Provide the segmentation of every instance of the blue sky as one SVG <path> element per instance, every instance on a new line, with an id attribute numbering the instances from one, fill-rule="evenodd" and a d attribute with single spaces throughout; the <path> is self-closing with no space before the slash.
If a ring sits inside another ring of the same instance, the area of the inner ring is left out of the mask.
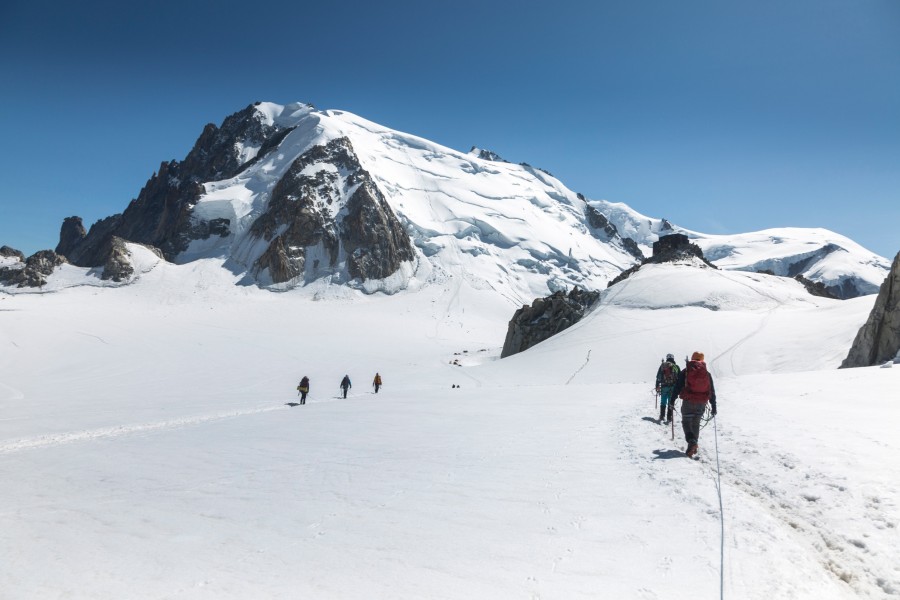
<path id="1" fill-rule="evenodd" d="M 28 253 L 55 246 L 63 217 L 79 214 L 87 224 L 123 210 L 162 161 L 184 158 L 206 123 L 220 121 L 256 100 L 309 102 L 320 108 L 343 109 L 465 152 L 473 145 L 494 150 L 506 159 L 542 167 L 588 198 L 624 202 L 643 213 L 708 233 L 742 232 L 781 226 L 824 227 L 841 233 L 891 259 L 900 248 L 900 4 L 897 0 L 813 0 L 730 2 L 718 0 L 522 1 L 244 2 L 230 0 L 138 3 L 86 1 L 79 3 L 7 0 L 0 7 L 0 241 Z"/>

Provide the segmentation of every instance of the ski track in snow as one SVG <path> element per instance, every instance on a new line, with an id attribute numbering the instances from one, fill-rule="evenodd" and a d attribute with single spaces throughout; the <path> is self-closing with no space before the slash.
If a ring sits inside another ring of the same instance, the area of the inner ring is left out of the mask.
<path id="1" fill-rule="evenodd" d="M 90 430 L 75 431 L 20 439 L 0 444 L 0 455 L 13 453 L 25 450 L 57 446 L 77 442 L 120 437 L 140 433 L 164 430 L 171 430 L 216 421 L 279 410 L 285 410 L 289 407 L 280 405 L 273 407 L 268 407 L 223 413 L 186 417 L 163 421 L 139 424 L 106 427 Z"/>
<path id="2" fill-rule="evenodd" d="M 569 385 L 582 370 L 589 364 L 590 360 L 591 350 L 589 349 L 586 356 L 585 361 L 570 377 L 566 382 L 566 385 Z"/>
<path id="3" fill-rule="evenodd" d="M 777 308 L 777 306 L 766 311 L 766 314 L 755 329 L 740 339 L 731 346 L 709 361 L 710 367 L 718 367 L 720 359 L 726 356 L 729 358 L 729 365 L 732 375 L 736 375 L 739 373 L 734 360 L 736 350 L 755 336 L 764 331 Z"/>
<path id="4" fill-rule="evenodd" d="M 891 549 L 869 548 L 864 540 L 869 537 L 867 529 L 893 529 L 897 527 L 883 512 L 879 497 L 861 490 L 853 490 L 843 479 L 827 475 L 788 452 L 776 449 L 747 448 L 741 461 L 723 460 L 723 481 L 743 497 L 736 501 L 747 503 L 754 502 L 776 519 L 795 531 L 827 571 L 845 583 L 857 593 L 869 596 L 868 590 L 879 589 L 887 595 L 900 595 L 900 577 L 896 569 L 891 573 L 878 572 L 880 564 L 871 560 L 872 556 Z M 735 438 L 727 427 L 720 437 L 727 444 Z M 841 515 L 856 515 L 850 522 L 843 520 Z"/>
<path id="5" fill-rule="evenodd" d="M 870 547 L 866 540 L 879 538 L 866 531 L 897 528 L 881 498 L 874 491 L 854 490 L 842 478 L 827 475 L 782 449 L 748 448 L 742 450 L 737 461 L 720 449 L 746 445 L 741 441 L 751 438 L 730 425 L 718 429 L 722 485 L 724 489 L 726 526 L 725 553 L 725 579 L 733 584 L 740 578 L 740 565 L 728 559 L 729 553 L 740 544 L 738 537 L 741 532 L 728 531 L 733 528 L 760 533 L 766 527 L 755 521 L 732 521 L 728 506 L 754 505 L 783 525 L 822 566 L 823 576 L 837 579 L 846 584 L 848 593 L 860 597 L 900 597 L 900 570 L 872 560 L 875 555 L 889 556 L 896 549 Z M 683 434 L 676 409 L 674 441 L 670 425 L 661 429 L 660 448 L 653 451 L 654 457 L 649 459 L 646 426 L 658 427 L 655 420 L 645 416 L 643 405 L 620 418 L 619 440 L 628 460 L 639 467 L 645 476 L 671 488 L 714 518 L 720 518 L 718 507 L 699 495 L 705 486 L 716 486 L 716 462 L 712 427 L 704 427 L 701 433 L 701 452 L 697 461 L 686 461 L 689 466 L 698 467 L 703 477 L 685 478 L 683 470 L 661 469 L 655 464 L 660 460 L 685 461 Z M 738 582 L 737 589 L 752 589 L 748 582 Z M 711 562 L 709 568 L 719 571 L 719 565 Z M 842 520 L 849 514 L 851 521 Z"/>
<path id="6" fill-rule="evenodd" d="M 19 401 L 24 399 L 25 395 L 19 390 L 10 386 L 0 382 L 0 399 L 7 401 Z"/>

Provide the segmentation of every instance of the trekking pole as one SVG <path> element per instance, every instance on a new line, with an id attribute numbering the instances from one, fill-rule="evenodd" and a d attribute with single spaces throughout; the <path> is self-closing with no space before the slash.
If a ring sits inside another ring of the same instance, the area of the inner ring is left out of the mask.
<path id="1" fill-rule="evenodd" d="M 672 430 L 671 437 L 672 441 L 674 441 L 674 428 L 675 412 L 675 408 L 674 399 L 673 399 L 669 401 L 673 402 L 672 403 L 672 407 L 671 432 Z"/>

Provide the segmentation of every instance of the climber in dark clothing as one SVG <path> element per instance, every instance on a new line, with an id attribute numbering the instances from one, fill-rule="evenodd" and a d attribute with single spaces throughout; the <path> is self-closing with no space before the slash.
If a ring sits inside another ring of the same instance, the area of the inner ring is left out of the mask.
<path id="1" fill-rule="evenodd" d="M 310 382 L 308 377 L 304 376 L 301 380 L 297 388 L 301 396 L 300 403 L 302 405 L 306 404 L 307 393 L 308 395 Z"/>
<path id="2" fill-rule="evenodd" d="M 674 402 L 677 396 L 673 395 L 673 390 L 679 374 L 680 370 L 675 362 L 674 355 L 670 353 L 666 355 L 666 359 L 657 370 L 655 391 L 659 396 L 660 403 L 659 422 L 667 424 L 673 420 Z"/>
<path id="3" fill-rule="evenodd" d="M 343 398 L 346 398 L 347 396 L 348 389 L 352 387 L 352 385 L 348 375 L 345 375 L 340 383 L 340 387 L 343 393 Z"/>

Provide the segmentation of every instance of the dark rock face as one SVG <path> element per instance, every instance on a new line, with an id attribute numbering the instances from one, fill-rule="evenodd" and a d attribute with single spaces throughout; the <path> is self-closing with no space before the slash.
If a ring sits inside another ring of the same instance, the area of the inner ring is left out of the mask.
<path id="1" fill-rule="evenodd" d="M 220 128 L 211 123 L 207 124 L 190 153 L 179 166 L 179 171 L 189 175 L 194 182 L 216 181 L 232 177 L 238 173 L 249 164 L 241 162 L 241 156 L 235 146 L 236 142 L 244 146 L 261 146 L 258 156 L 262 154 L 267 142 L 279 131 L 278 127 L 264 123 L 254 104 L 226 118 Z M 276 144 L 283 139 L 283 135 L 277 139 Z M 282 130 L 284 135 L 289 131 Z"/>
<path id="2" fill-rule="evenodd" d="M 114 235 L 109 241 L 106 260 L 104 264 L 101 279 L 117 282 L 125 281 L 132 277 L 134 270 L 131 253 L 126 246 L 127 241 Z M 158 256 L 160 259 L 164 259 L 161 251 L 155 247 L 149 246 L 144 246 Z"/>
<path id="3" fill-rule="evenodd" d="M 189 176 L 186 180 L 181 178 L 182 173 L 178 161 L 160 164 L 159 171 L 151 177 L 136 199 L 131 202 L 122 215 L 120 224 L 114 230 L 114 234 L 130 241 L 142 243 L 159 247 L 169 260 L 173 260 L 177 254 L 187 248 L 190 241 L 190 219 L 191 211 L 203 190 L 202 185 Z"/>
<path id="4" fill-rule="evenodd" d="M 313 147 L 297 159 L 274 188 L 267 211 L 256 220 L 250 230 L 251 235 L 269 242 L 268 248 L 255 263 L 253 269 L 255 276 L 267 270 L 273 283 L 284 283 L 308 271 L 312 277 L 336 268 L 343 249 L 347 257 L 347 269 L 349 277 L 362 279 L 387 277 L 400 267 L 400 263 L 414 259 L 411 241 L 368 173 L 361 167 L 348 138 L 337 138 L 322 146 Z M 355 187 L 342 212 L 337 212 L 337 202 Z M 320 248 L 314 265 L 307 265 L 307 256 L 315 246 Z M 317 164 L 328 165 L 335 168 L 323 168 L 310 175 L 310 167 Z"/>
<path id="5" fill-rule="evenodd" d="M 826 286 L 821 282 L 814 282 L 810 280 L 802 275 L 798 274 L 793 278 L 802 284 L 811 295 L 832 299 L 839 299 L 839 297 L 832 292 L 830 288 Z"/>
<path id="6" fill-rule="evenodd" d="M 478 158 L 485 160 L 496 162 L 509 162 L 504 160 L 500 155 L 492 151 L 484 149 L 479 149 L 474 146 L 470 150 L 470 152 L 475 152 L 473 151 L 478 150 Z"/>
<path id="7" fill-rule="evenodd" d="M 63 224 L 58 249 L 74 264 L 85 267 L 102 267 L 110 258 L 111 240 L 113 236 L 161 249 L 166 259 L 172 260 L 195 239 L 206 239 L 213 235 L 226 236 L 230 234 L 227 218 L 206 222 L 193 222 L 191 218 L 193 208 L 204 189 L 202 183 L 233 177 L 265 153 L 276 147 L 289 131 L 267 124 L 252 105 L 243 110 L 225 119 L 221 127 L 208 123 L 185 160 L 164 162 L 122 214 L 99 221 L 84 235 L 80 217 L 69 217 Z M 238 148 L 259 147 L 259 151 L 253 160 L 246 161 Z"/>
<path id="8" fill-rule="evenodd" d="M 521 352 L 541 342 L 566 329 L 580 320 L 599 299 L 600 293 L 595 291 L 588 292 L 575 288 L 567 295 L 561 291 L 544 298 L 536 299 L 531 306 L 524 306 L 515 313 L 509 324 L 508 330 L 501 354 L 502 358 Z"/>
<path id="9" fill-rule="evenodd" d="M 660 238 L 653 245 L 653 256 L 645 259 L 640 264 L 625 271 L 609 282 L 607 288 L 626 279 L 639 270 L 644 264 L 659 264 L 669 262 L 675 262 L 692 258 L 698 258 L 707 266 L 713 269 L 718 268 L 706 259 L 700 247 L 690 242 L 689 238 L 683 234 L 671 234 Z"/>
<path id="10" fill-rule="evenodd" d="M 74 216 L 64 219 L 60 232 L 60 240 L 54 252 L 66 256 L 74 253 L 75 248 L 83 241 L 87 234 L 87 230 L 85 229 L 81 218 L 77 216 Z"/>
<path id="11" fill-rule="evenodd" d="M 6 268 L 0 269 L 0 283 L 21 287 L 42 287 L 46 282 L 48 277 L 56 267 L 66 263 L 66 259 L 51 250 L 42 250 L 28 257 L 23 268 Z"/>
<path id="12" fill-rule="evenodd" d="M 401 262 L 414 260 L 414 253 L 411 241 L 381 193 L 371 180 L 366 172 L 362 171 L 366 179 L 357 189 L 351 197 L 347 205 L 347 213 L 340 223 L 341 239 L 348 254 L 348 273 L 352 279 L 383 279 L 398 270 Z"/>
<path id="13" fill-rule="evenodd" d="M 110 239 L 108 256 L 103 269 L 101 279 L 106 280 L 111 280 L 115 282 L 121 282 L 126 280 L 132 276 L 134 271 L 124 239 L 114 236 Z"/>
<path id="14" fill-rule="evenodd" d="M 20 262 L 24 262 L 25 258 L 24 254 L 20 251 L 5 245 L 0 248 L 0 257 L 8 258 L 12 257 L 17 258 Z"/>
<path id="15" fill-rule="evenodd" d="M 657 241 L 653 243 L 653 256 L 647 262 L 657 263 L 672 262 L 691 257 L 698 257 L 711 267 L 717 268 L 706 260 L 700 247 L 690 242 L 689 238 L 685 235 L 676 233 L 660 237 Z M 664 221 L 664 225 L 668 223 Z"/>
<path id="16" fill-rule="evenodd" d="M 590 226 L 596 229 L 601 230 L 610 238 L 618 236 L 618 229 L 609 221 L 607 217 L 597 210 L 595 207 L 588 205 L 586 208 L 586 215 Z"/>
<path id="17" fill-rule="evenodd" d="M 866 322 L 858 333 L 846 359 L 841 363 L 841 368 L 868 366 L 880 364 L 894 359 L 900 356 L 900 253 L 898 253 L 893 262 L 890 272 L 881 286 L 874 306 Z"/>
<path id="18" fill-rule="evenodd" d="M 121 215 L 114 215 L 93 223 L 88 234 L 77 237 L 80 231 L 83 231 L 82 221 L 80 217 L 70 217 L 65 220 L 61 230 L 61 237 L 60 242 L 57 246 L 57 253 L 65 255 L 69 263 L 77 266 L 90 268 L 103 265 L 109 257 L 111 240 L 114 232 L 121 220 Z"/>
<path id="19" fill-rule="evenodd" d="M 637 243 L 633 239 L 621 236 L 614 224 L 610 222 L 608 218 L 594 207 L 586 204 L 586 215 L 589 225 L 599 233 L 598 237 L 607 241 L 616 242 L 617 240 L 627 252 L 638 260 L 642 260 L 645 258 Z M 579 198 L 583 200 L 583 196 L 579 194 Z"/>

